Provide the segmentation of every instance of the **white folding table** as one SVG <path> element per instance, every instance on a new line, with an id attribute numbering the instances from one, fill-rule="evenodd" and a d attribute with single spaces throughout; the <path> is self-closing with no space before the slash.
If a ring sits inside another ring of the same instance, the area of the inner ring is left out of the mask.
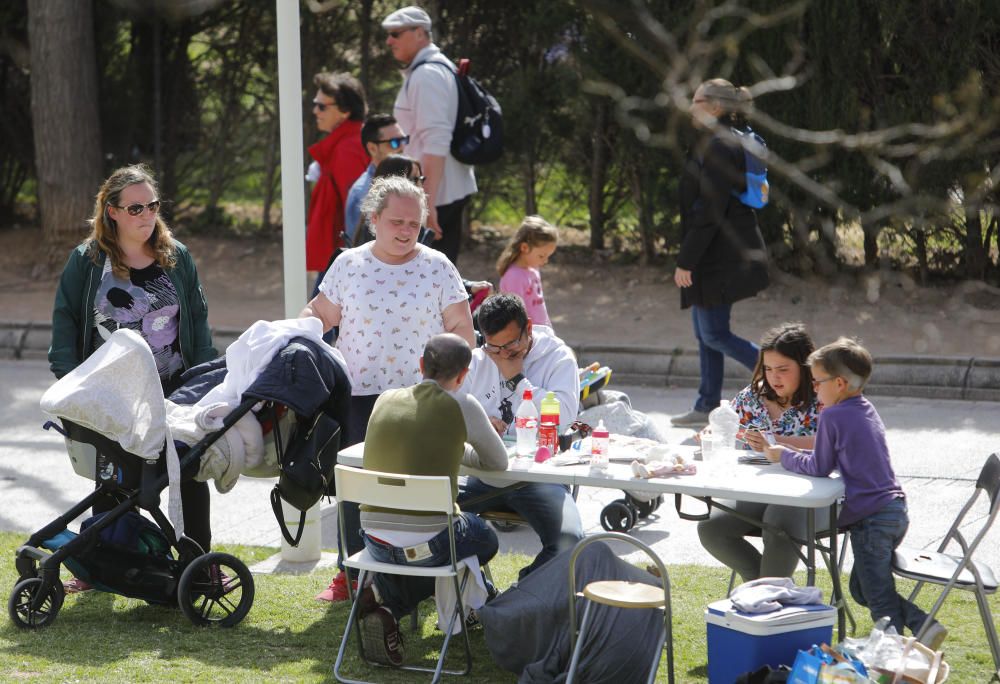
<path id="1" fill-rule="evenodd" d="M 680 496 L 685 495 L 705 502 L 707 506 L 719 508 L 739 515 L 723 502 L 730 500 L 798 507 L 807 510 L 807 537 L 798 541 L 806 546 L 806 554 L 800 554 L 807 567 L 807 584 L 812 585 L 815 581 L 817 549 L 828 552 L 828 568 L 832 577 L 835 604 L 838 608 L 838 632 L 842 639 L 844 630 L 844 600 L 839 576 L 836 526 L 838 502 L 844 497 L 844 485 L 838 477 L 812 477 L 789 472 L 778 464 L 756 465 L 738 463 L 735 456 L 719 461 L 697 462 L 697 474 L 647 479 L 633 477 L 630 466 L 622 462 L 611 462 L 605 475 L 591 475 L 589 464 L 554 465 L 549 462 L 539 464 L 527 459 L 515 459 L 510 448 L 512 466 L 506 471 L 483 471 L 462 466 L 462 475 L 486 476 L 492 481 L 508 481 L 512 486 L 522 482 L 554 483 L 570 486 L 587 486 L 676 495 L 678 514 L 689 519 L 698 519 L 680 511 Z M 356 467 L 363 467 L 363 442 L 339 452 L 338 463 Z M 816 530 L 815 511 L 822 508 L 829 508 L 832 530 Z M 687 455 L 693 454 L 694 448 L 681 445 L 669 447 Z M 750 519 L 755 524 L 764 527 L 763 521 Z"/>

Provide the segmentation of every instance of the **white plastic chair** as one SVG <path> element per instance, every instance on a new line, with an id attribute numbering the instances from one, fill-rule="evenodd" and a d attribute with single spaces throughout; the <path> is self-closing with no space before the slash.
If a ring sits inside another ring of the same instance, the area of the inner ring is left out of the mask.
<path id="1" fill-rule="evenodd" d="M 648 684 L 653 684 L 656 678 L 661 652 L 666 644 L 668 679 L 669 684 L 674 684 L 674 660 L 669 577 L 665 565 L 649 546 L 629 535 L 613 532 L 607 532 L 588 536 L 577 543 L 572 552 L 569 564 L 569 615 L 571 660 L 566 680 L 567 684 L 573 683 L 590 619 L 591 610 L 594 603 L 625 609 L 662 609 L 664 616 L 664 624 L 650 668 Z M 575 568 L 578 557 L 585 547 L 597 541 L 621 541 L 640 548 L 655 564 L 660 574 L 662 589 L 648 584 L 618 580 L 594 581 L 586 585 L 582 592 L 577 592 Z M 576 599 L 581 597 L 587 599 L 578 635 L 576 628 Z"/>
<path id="2" fill-rule="evenodd" d="M 365 587 L 365 577 L 370 573 L 378 573 L 426 577 L 452 577 L 457 598 L 455 608 L 448 621 L 440 656 L 435 668 L 407 665 L 397 668 L 413 671 L 433 673 L 432 683 L 439 681 L 443 673 L 465 675 L 471 671 L 472 663 L 471 645 L 465 623 L 462 591 L 469 576 L 468 568 L 464 568 L 463 577 L 460 583 L 456 556 L 453 519 L 455 507 L 450 478 L 446 476 L 417 476 L 366 470 L 337 465 L 334 471 L 338 504 L 338 513 L 341 538 L 347 538 L 344 523 L 343 506 L 345 502 L 383 506 L 390 502 L 393 508 L 405 511 L 442 513 L 447 515 L 450 547 L 450 562 L 440 566 L 412 566 L 377 562 L 365 548 L 344 561 L 344 566 L 359 570 L 358 587 Z M 368 684 L 362 680 L 346 679 L 340 672 L 352 628 L 356 631 L 360 658 L 370 665 L 385 666 L 369 659 L 364 652 L 358 617 L 360 591 L 353 593 L 348 582 L 348 589 L 352 606 L 334 667 L 334 675 L 338 681 L 350 684 Z M 464 670 L 445 670 L 444 663 L 456 619 L 460 622 L 467 662 Z"/>
<path id="3" fill-rule="evenodd" d="M 987 458 L 977 480 L 975 490 L 961 510 L 936 551 L 900 546 L 895 550 L 892 571 L 899 576 L 918 581 L 908 600 L 913 601 L 926 582 L 944 586 L 941 593 L 928 614 L 928 618 L 916 636 L 919 641 L 924 635 L 952 588 L 974 592 L 994 662 L 994 679 L 1000 679 L 1000 647 L 987 596 L 997 593 L 998 582 L 992 569 L 984 563 L 973 559 L 975 551 L 993 524 L 1000 509 L 1000 459 L 996 453 Z M 989 502 L 988 514 L 979 520 L 965 521 L 966 516 L 983 493 Z M 945 552 L 953 542 L 958 545 L 957 554 Z"/>

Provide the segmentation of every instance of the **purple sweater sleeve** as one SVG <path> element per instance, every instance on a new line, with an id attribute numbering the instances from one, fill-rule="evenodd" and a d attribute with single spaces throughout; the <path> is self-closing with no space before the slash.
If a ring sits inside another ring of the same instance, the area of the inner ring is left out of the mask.
<path id="1" fill-rule="evenodd" d="M 824 409 L 821 414 L 813 452 L 797 452 L 787 449 L 782 452 L 781 464 L 790 471 L 813 476 L 828 476 L 834 469 L 839 471 L 845 486 L 845 501 L 838 520 L 840 527 L 846 527 L 876 512 L 893 499 L 903 497 L 904 493 L 896 478 L 892 468 L 885 436 L 885 428 L 874 406 L 863 396 L 859 395 Z"/>

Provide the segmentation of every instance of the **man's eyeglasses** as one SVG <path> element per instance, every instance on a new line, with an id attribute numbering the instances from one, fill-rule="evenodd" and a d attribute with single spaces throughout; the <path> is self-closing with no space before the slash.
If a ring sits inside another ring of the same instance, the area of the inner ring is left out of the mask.
<path id="1" fill-rule="evenodd" d="M 497 354 L 503 351 L 513 351 L 519 348 L 523 340 L 524 335 L 526 331 L 526 327 L 521 329 L 520 333 L 516 339 L 502 345 L 495 345 L 484 342 L 481 347 L 488 353 Z"/>
<path id="2" fill-rule="evenodd" d="M 161 204 L 160 200 L 155 200 L 147 204 L 136 203 L 125 206 L 112 205 L 116 208 L 125 210 L 129 215 L 134 217 L 142 214 L 145 209 L 148 209 L 151 214 L 156 215 L 160 208 Z"/>
<path id="3" fill-rule="evenodd" d="M 418 27 L 407 27 L 402 29 L 391 30 L 387 31 L 387 35 L 394 39 L 398 39 L 403 33 L 414 30 Z"/>
<path id="4" fill-rule="evenodd" d="M 410 141 L 410 136 L 403 136 L 399 137 L 395 137 L 387 139 L 373 141 L 378 144 L 388 144 L 394 150 L 400 149 L 402 146 L 407 145 Z"/>
<path id="5" fill-rule="evenodd" d="M 817 388 L 821 384 L 829 381 L 835 379 L 836 376 L 831 376 L 826 378 L 820 379 L 812 379 L 811 383 L 813 388 Z"/>
<path id="6" fill-rule="evenodd" d="M 325 103 L 315 100 L 312 103 L 314 109 L 318 109 L 321 113 L 326 111 L 328 107 L 329 108 L 337 106 L 335 103 Z"/>
<path id="7" fill-rule="evenodd" d="M 417 175 L 419 176 L 414 176 L 410 178 L 411 181 L 415 183 L 421 184 L 424 182 L 426 177 L 423 175 Z"/>

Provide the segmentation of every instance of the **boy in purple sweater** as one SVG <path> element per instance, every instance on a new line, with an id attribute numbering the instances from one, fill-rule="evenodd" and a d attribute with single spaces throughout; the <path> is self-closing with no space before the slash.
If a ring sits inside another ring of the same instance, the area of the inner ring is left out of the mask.
<path id="1" fill-rule="evenodd" d="M 904 538 L 909 523 L 904 493 L 893 472 L 885 437 L 885 428 L 875 408 L 861 393 L 872 371 L 872 355 L 855 341 L 844 337 L 811 353 L 808 360 L 818 400 L 824 407 L 821 413 L 814 449 L 809 451 L 780 446 L 768 447 L 766 456 L 791 471 L 812 476 L 827 476 L 834 470 L 838 470 L 845 485 L 845 499 L 837 525 L 849 531 L 854 563 L 849 582 L 850 593 L 857 603 L 869 608 L 873 621 L 887 615 L 898 633 L 902 635 L 904 625 L 914 634 L 918 633 L 927 617 L 926 613 L 897 593 L 891 567 L 894 551 Z M 947 635 L 945 627 L 935 620 L 921 640 L 936 651 Z"/>

